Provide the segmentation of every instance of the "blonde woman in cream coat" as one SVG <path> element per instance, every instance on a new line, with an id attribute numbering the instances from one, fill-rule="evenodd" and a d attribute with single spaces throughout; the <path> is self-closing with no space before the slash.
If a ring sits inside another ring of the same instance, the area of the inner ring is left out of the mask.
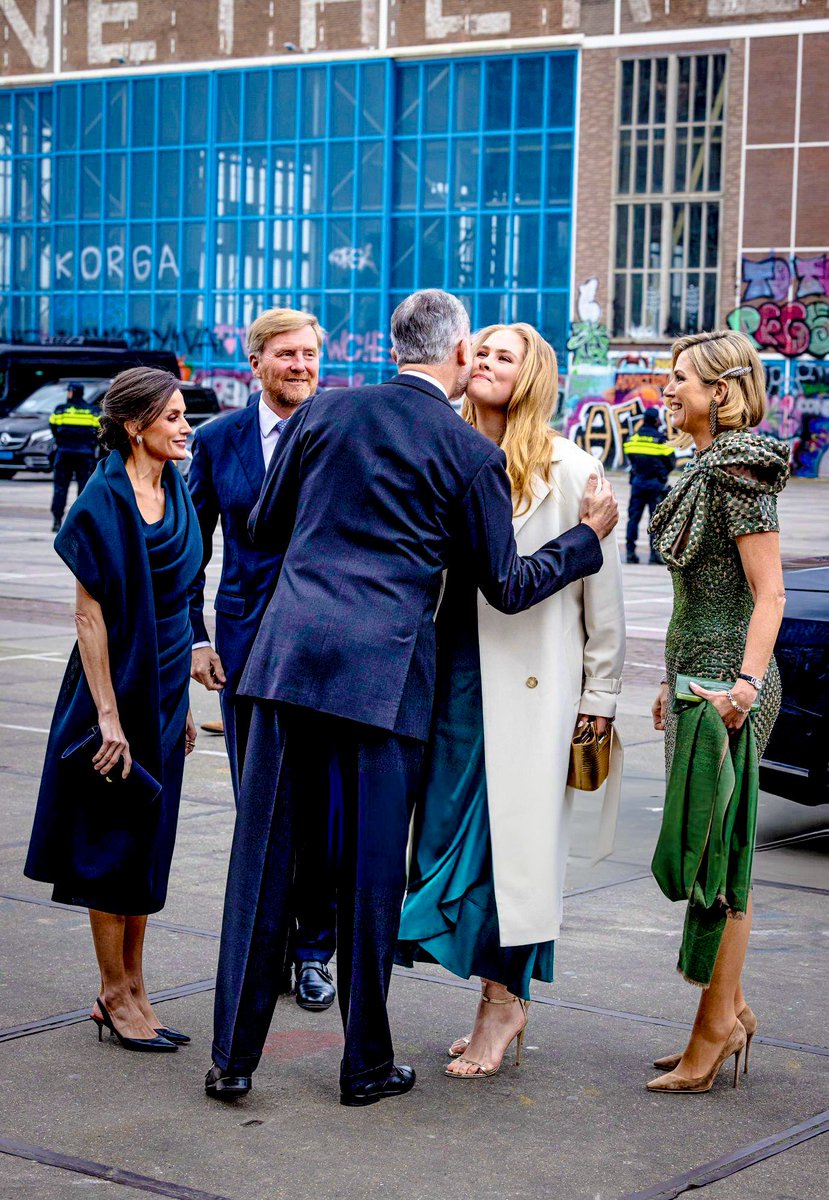
<path id="1" fill-rule="evenodd" d="M 522 614 L 507 617 L 488 606 L 460 562 L 450 568 L 438 619 L 438 680 L 424 794 L 415 817 L 409 890 L 402 916 L 398 961 L 410 967 L 414 961 L 435 961 L 461 977 L 481 976 L 482 990 L 472 1033 L 452 1044 L 446 1074 L 453 1079 L 482 1079 L 496 1072 L 513 1040 L 518 1062 L 527 1019 L 530 979 L 552 982 L 554 949 L 561 922 L 563 888 L 574 794 L 566 784 L 572 735 L 577 725 L 593 717 L 600 731 L 614 718 L 624 659 L 624 622 L 620 562 L 615 538 L 603 542 L 604 564 L 599 573 L 571 585 Z M 601 471 L 592 458 L 549 426 L 557 392 L 555 352 L 530 325 L 493 325 L 476 335 L 463 417 L 504 449 L 513 489 L 518 550 L 526 555 L 576 523 L 588 479 Z"/>

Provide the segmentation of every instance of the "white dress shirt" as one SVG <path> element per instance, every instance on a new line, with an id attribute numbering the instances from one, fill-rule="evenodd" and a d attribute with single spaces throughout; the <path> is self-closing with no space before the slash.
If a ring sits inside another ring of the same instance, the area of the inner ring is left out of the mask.
<path id="1" fill-rule="evenodd" d="M 412 375 L 431 384 L 442 392 L 444 396 L 448 399 L 448 394 L 444 386 L 434 377 L 426 373 L 407 368 L 400 372 L 402 375 Z"/>
<path id="2" fill-rule="evenodd" d="M 266 472 L 270 463 L 275 447 L 283 426 L 288 418 L 283 418 L 277 415 L 267 404 L 261 396 L 258 402 L 258 415 L 261 445 Z"/>

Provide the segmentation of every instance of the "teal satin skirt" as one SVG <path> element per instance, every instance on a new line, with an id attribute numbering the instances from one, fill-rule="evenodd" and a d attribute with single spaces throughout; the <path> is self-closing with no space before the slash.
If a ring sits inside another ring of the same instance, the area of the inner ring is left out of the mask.
<path id="1" fill-rule="evenodd" d="M 528 1000 L 531 979 L 553 982 L 555 941 L 516 947 L 501 947 L 494 887 L 486 783 L 480 673 L 476 662 L 460 669 L 456 666 L 438 685 L 435 720 L 424 791 L 416 811 L 413 851 L 408 892 L 403 909 L 396 962 L 411 968 L 416 961 L 437 963 L 461 978 L 479 976 L 505 985 L 512 993 Z"/>

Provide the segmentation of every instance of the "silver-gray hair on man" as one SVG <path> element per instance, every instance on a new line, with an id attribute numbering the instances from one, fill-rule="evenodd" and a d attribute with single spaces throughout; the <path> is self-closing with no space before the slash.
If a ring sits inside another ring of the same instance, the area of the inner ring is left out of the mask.
<path id="1" fill-rule="evenodd" d="M 457 297 L 438 289 L 426 289 L 411 294 L 398 305 L 391 317 L 391 337 L 398 364 L 413 365 L 436 365 L 449 359 L 459 342 L 470 336 L 470 323 L 467 311 Z"/>

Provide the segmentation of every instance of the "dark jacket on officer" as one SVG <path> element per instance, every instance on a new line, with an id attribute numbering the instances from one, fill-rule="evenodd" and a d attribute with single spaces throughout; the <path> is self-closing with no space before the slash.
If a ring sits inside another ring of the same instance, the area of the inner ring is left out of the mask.
<path id="1" fill-rule="evenodd" d="M 650 483 L 665 486 L 669 476 L 675 465 L 675 453 L 668 444 L 666 435 L 658 426 L 658 410 L 650 408 L 645 411 L 642 424 L 636 432 L 624 441 L 623 447 L 631 472 L 631 481 L 635 484 Z"/>
<path id="2" fill-rule="evenodd" d="M 67 401 L 56 407 L 49 420 L 50 427 L 58 451 L 71 451 L 95 455 L 98 445 L 98 431 L 100 427 L 100 410 L 96 405 L 85 402 L 83 398 L 83 389 L 69 387 Z"/>

